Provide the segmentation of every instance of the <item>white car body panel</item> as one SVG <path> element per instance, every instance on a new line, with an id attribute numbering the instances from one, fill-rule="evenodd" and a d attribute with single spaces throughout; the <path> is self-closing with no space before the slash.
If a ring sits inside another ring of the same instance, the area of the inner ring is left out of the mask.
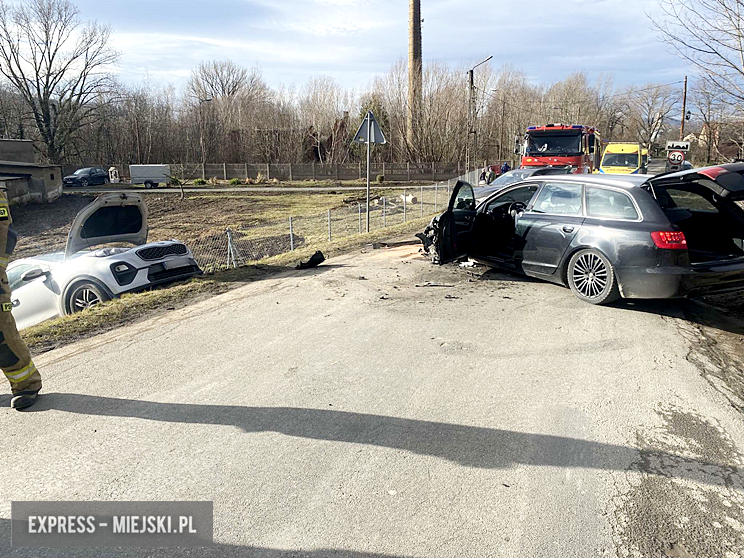
<path id="1" fill-rule="evenodd" d="M 137 195 L 108 194 L 100 197 L 80 212 L 74 221 L 68 239 L 66 251 L 16 260 L 10 263 L 7 271 L 12 290 L 13 315 L 20 330 L 49 319 L 70 313 L 69 297 L 73 289 L 82 282 L 93 283 L 110 298 L 156 285 L 185 279 L 201 273 L 191 251 L 182 243 L 172 240 L 144 244 L 147 239 L 147 212 L 142 198 Z M 20 279 L 28 270 L 39 268 L 47 275 L 25 282 Z M 134 248 L 114 247 L 92 248 L 104 244 L 121 243 L 136 244 Z M 140 210 L 141 222 L 130 219 L 133 206 Z M 123 225 L 124 234 L 115 235 L 112 223 Z M 85 224 L 94 215 L 94 227 Z M 116 214 L 116 207 L 125 208 L 124 213 Z M 118 267 L 127 267 L 124 273 L 114 271 Z M 102 236 L 90 236 L 95 231 L 106 233 Z M 130 220 L 123 222 L 120 218 L 123 214 Z M 95 214 L 102 207 L 104 212 Z"/>

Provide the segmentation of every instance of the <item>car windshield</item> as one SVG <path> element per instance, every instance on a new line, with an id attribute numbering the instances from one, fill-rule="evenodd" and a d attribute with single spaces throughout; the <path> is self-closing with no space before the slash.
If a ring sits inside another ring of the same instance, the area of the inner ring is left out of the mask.
<path id="1" fill-rule="evenodd" d="M 527 154 L 535 156 L 552 155 L 559 155 L 563 156 L 570 155 L 578 155 L 582 153 L 581 144 L 581 133 L 568 133 L 556 134 L 534 133 L 529 135 L 528 139 Z"/>
<path id="2" fill-rule="evenodd" d="M 82 169 L 76 170 L 74 174 L 76 175 L 89 174 L 90 168 L 84 168 Z"/>
<path id="3" fill-rule="evenodd" d="M 499 177 L 494 181 L 490 184 L 500 186 L 504 186 L 521 181 L 530 176 L 532 174 L 529 172 L 516 170 L 505 173 Z"/>
<path id="4" fill-rule="evenodd" d="M 636 168 L 639 166 L 638 153 L 606 153 L 601 166 L 615 167 Z"/>

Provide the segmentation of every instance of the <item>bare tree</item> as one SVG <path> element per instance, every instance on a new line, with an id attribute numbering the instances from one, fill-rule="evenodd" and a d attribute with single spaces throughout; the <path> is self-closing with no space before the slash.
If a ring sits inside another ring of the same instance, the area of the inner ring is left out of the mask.
<path id="1" fill-rule="evenodd" d="M 111 84 L 109 68 L 117 59 L 117 54 L 109 46 L 110 28 L 91 22 L 84 24 L 79 20 L 77 8 L 66 0 L 26 0 L 19 4 L 11 4 L 4 0 L 0 0 L 0 71 L 20 93 L 31 112 L 48 157 L 52 162 L 61 162 L 67 147 L 88 117 L 100 106 L 99 94 Z"/>
<path id="2" fill-rule="evenodd" d="M 663 41 L 673 48 L 681 57 L 694 65 L 708 81 L 712 85 L 738 101 L 744 101 L 744 2 L 740 0 L 660 0 L 660 5 L 665 17 L 652 19 Z"/>
<path id="3" fill-rule="evenodd" d="M 655 85 L 651 84 L 640 88 L 629 88 L 627 92 L 628 105 L 631 111 L 631 132 L 636 140 L 647 146 L 651 145 L 659 131 L 664 132 L 669 116 L 680 102 L 680 92 L 667 85 Z"/>
<path id="4" fill-rule="evenodd" d="M 706 164 L 710 164 L 713 159 L 713 155 L 717 153 L 721 137 L 721 122 L 724 114 L 723 95 L 722 91 L 704 79 L 700 79 L 695 82 L 690 91 L 690 105 L 693 109 L 697 120 L 701 126 L 700 131 L 697 135 L 698 143 L 703 152 Z"/>
<path id="5" fill-rule="evenodd" d="M 246 88 L 261 80 L 260 75 L 257 69 L 249 71 L 245 68 L 229 60 L 223 61 L 213 61 L 200 63 L 193 71 L 188 86 L 193 95 L 199 99 L 206 99 L 235 97 Z"/>

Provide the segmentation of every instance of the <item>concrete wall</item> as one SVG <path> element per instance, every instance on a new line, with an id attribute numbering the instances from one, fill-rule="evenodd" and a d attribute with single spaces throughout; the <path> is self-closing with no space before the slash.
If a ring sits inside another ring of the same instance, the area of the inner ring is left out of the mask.
<path id="1" fill-rule="evenodd" d="M 41 165 L 15 165 L 11 163 L 0 163 L 0 173 L 26 178 L 18 180 L 14 180 L 0 176 L 0 181 L 5 182 L 10 201 L 14 204 L 33 202 L 45 203 L 55 200 L 61 196 L 63 189 L 62 172 L 61 167 Z"/>
<path id="2" fill-rule="evenodd" d="M 0 161 L 14 161 L 28 163 L 36 163 L 33 141 L 27 140 L 0 139 Z"/>
<path id="3" fill-rule="evenodd" d="M 18 205 L 28 203 L 34 200 L 29 188 L 29 178 L 0 178 L 0 188 L 4 188 L 6 191 L 8 199 L 11 205 Z"/>

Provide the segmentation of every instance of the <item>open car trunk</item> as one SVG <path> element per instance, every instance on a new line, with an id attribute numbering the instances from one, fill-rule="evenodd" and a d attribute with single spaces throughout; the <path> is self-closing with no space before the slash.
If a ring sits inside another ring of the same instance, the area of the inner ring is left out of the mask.
<path id="1" fill-rule="evenodd" d="M 685 209 L 664 209 L 671 222 L 678 226 L 687 240 L 689 254 L 691 263 L 705 263 L 744 258 L 744 223 L 731 216 L 721 212 L 717 213 L 703 210 Z"/>
<path id="2" fill-rule="evenodd" d="M 728 261 L 744 258 L 744 211 L 740 205 L 744 195 L 744 179 L 742 173 L 726 171 L 717 166 L 707 169 L 696 170 L 659 177 L 650 181 L 653 188 L 653 194 L 669 220 L 685 234 L 691 263 L 696 264 Z"/>

